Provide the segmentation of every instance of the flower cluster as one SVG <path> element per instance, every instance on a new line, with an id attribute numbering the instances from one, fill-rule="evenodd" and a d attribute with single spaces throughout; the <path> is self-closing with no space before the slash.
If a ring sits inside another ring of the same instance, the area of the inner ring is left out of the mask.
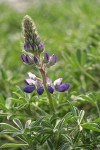
<path id="1" fill-rule="evenodd" d="M 49 92 L 51 94 L 53 94 L 55 90 L 59 92 L 64 92 L 68 90 L 70 86 L 70 84 L 68 83 L 63 84 L 62 82 L 62 78 L 60 78 L 56 80 L 53 82 L 49 79 L 48 74 L 46 68 L 55 65 L 56 61 L 57 63 L 57 58 L 55 54 L 54 53 L 51 57 L 48 53 L 44 53 L 44 54 L 41 58 L 41 54 L 44 50 L 44 44 L 41 39 L 37 32 L 36 27 L 34 23 L 30 17 L 29 16 L 25 16 L 23 22 L 24 41 L 24 50 L 27 52 L 22 53 L 21 57 L 22 61 L 26 64 L 32 64 L 36 66 L 40 72 L 42 77 L 42 79 L 41 79 L 37 77 L 33 74 L 30 72 L 28 73 L 29 77 L 23 81 L 27 84 L 26 85 L 24 89 L 24 92 L 28 93 L 32 93 L 35 90 L 37 90 L 37 93 L 41 96 L 45 89 L 46 92 L 48 96 Z"/>
<path id="2" fill-rule="evenodd" d="M 22 53 L 21 56 L 22 61 L 27 64 L 32 64 L 39 65 L 41 63 L 37 57 L 35 56 L 30 56 L 27 54 Z M 43 60 L 42 65 L 46 64 L 47 68 L 48 67 L 55 65 L 56 61 L 57 63 L 57 58 L 55 54 L 54 54 L 51 56 L 48 55 L 48 53 L 44 53 L 44 57 Z"/>
<path id="3" fill-rule="evenodd" d="M 24 92 L 29 93 L 31 93 L 35 90 L 37 90 L 37 93 L 40 95 L 42 95 L 44 91 L 44 87 L 43 82 L 40 78 L 38 78 L 33 74 L 30 72 L 28 72 L 29 78 L 27 78 L 23 81 L 27 84 L 25 88 L 24 87 Z M 60 78 L 54 81 L 53 85 L 52 82 L 49 78 L 46 79 L 47 83 L 46 81 L 46 87 L 49 93 L 50 92 L 52 95 L 54 93 L 54 89 L 59 92 L 63 92 L 67 91 L 70 85 L 71 84 L 65 83 L 67 84 L 62 84 L 62 78 Z"/>

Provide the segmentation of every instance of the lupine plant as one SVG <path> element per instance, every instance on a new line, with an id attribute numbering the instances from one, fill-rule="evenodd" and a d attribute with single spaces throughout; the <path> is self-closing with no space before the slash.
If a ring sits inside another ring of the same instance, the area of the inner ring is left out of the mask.
<path id="1" fill-rule="evenodd" d="M 34 22 L 29 16 L 25 16 L 22 23 L 22 27 L 24 36 L 24 40 L 23 49 L 24 49 L 21 54 L 21 59 L 23 63 L 24 63 L 26 67 L 31 66 L 31 72 L 30 70 L 26 73 L 28 77 L 24 79 L 24 84 L 22 89 L 17 86 L 15 91 L 13 92 L 13 96 L 5 102 L 4 98 L 0 95 L 0 108 L 3 108 L 1 113 L 3 117 L 3 123 L 0 123 L 1 129 L 1 137 L 5 139 L 8 142 L 2 143 L 1 149 L 5 148 L 15 150 L 60 150 L 95 150 L 93 149 L 99 150 L 100 144 L 99 146 L 100 137 L 98 133 L 100 133 L 100 112 L 98 102 L 100 97 L 100 93 L 99 91 L 95 93 L 90 93 L 86 95 L 82 95 L 76 96 L 75 95 L 74 91 L 70 91 L 73 83 L 62 83 L 62 77 L 54 80 L 50 79 L 50 74 L 48 74 L 48 70 L 52 73 L 52 66 L 59 62 L 55 54 L 49 55 L 45 48 L 44 43 L 40 37 L 38 33 Z M 90 102 L 97 111 L 97 117 L 92 117 L 92 119 L 86 117 L 85 111 L 77 108 L 74 104 L 76 103 L 80 103 L 80 100 L 84 105 Z M 34 75 L 34 69 L 35 67 L 38 75 Z M 86 72 L 84 74 L 91 78 Z M 70 58 L 67 60 L 71 60 Z M 72 62 L 73 63 L 75 59 Z"/>
<path id="2" fill-rule="evenodd" d="M 24 80 L 27 86 L 24 88 L 24 92 L 29 93 L 34 92 L 32 91 L 37 90 L 37 94 L 40 95 L 42 95 L 45 89 L 49 102 L 50 105 L 53 112 L 55 112 L 55 109 L 53 103 L 51 94 L 53 94 L 55 90 L 59 92 L 64 92 L 68 90 L 70 86 L 70 84 L 68 83 L 63 84 L 62 82 L 62 78 L 56 79 L 53 83 L 52 80 L 48 77 L 48 73 L 46 69 L 49 68 L 50 70 L 50 67 L 56 64 L 57 60 L 57 58 L 55 54 L 54 53 L 51 57 L 47 52 L 45 52 L 43 57 L 41 57 L 41 54 L 44 50 L 44 44 L 41 39 L 37 32 L 36 27 L 34 23 L 30 17 L 29 16 L 25 16 L 23 22 L 24 41 L 24 48 L 26 52 L 31 53 L 31 55 L 22 53 L 21 57 L 23 62 L 27 64 L 31 64 L 35 65 L 41 74 L 42 78 L 42 79 L 37 77 L 33 74 L 30 72 L 28 72 L 28 74 L 29 78 L 27 78 Z"/>

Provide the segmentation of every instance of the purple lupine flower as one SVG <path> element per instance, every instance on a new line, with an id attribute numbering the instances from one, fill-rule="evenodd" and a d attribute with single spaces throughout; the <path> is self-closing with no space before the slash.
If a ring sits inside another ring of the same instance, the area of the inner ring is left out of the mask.
<path id="1" fill-rule="evenodd" d="M 50 66 L 54 65 L 57 61 L 57 58 L 55 54 L 53 54 L 50 58 L 49 64 Z"/>
<path id="2" fill-rule="evenodd" d="M 44 49 L 44 43 L 42 42 L 40 42 L 39 46 L 38 44 L 38 49 L 41 51 L 45 50 Z"/>
<path id="3" fill-rule="evenodd" d="M 53 94 L 54 90 L 55 89 L 51 86 L 48 86 L 47 88 L 50 93 Z"/>
<path id="4" fill-rule="evenodd" d="M 40 95 L 42 95 L 44 91 L 44 88 L 43 87 L 39 87 L 38 89 L 37 87 L 37 93 Z"/>
<path id="5" fill-rule="evenodd" d="M 43 62 L 46 63 L 50 62 L 49 61 L 50 55 L 49 57 L 48 53 L 44 53 L 44 58 Z"/>
<path id="6" fill-rule="evenodd" d="M 23 81 L 28 85 L 24 88 L 24 92 L 29 93 L 33 92 L 35 89 L 36 80 L 35 82 L 33 79 L 33 77 L 36 78 L 36 76 L 30 72 L 28 73 L 29 77 L 30 77 L 32 78 L 28 78 Z"/>
<path id="7" fill-rule="evenodd" d="M 39 63 L 38 59 L 35 55 L 34 57 L 34 61 L 37 66 Z"/>
<path id="8" fill-rule="evenodd" d="M 43 84 L 41 80 L 37 80 L 37 93 L 40 95 L 42 95 L 44 91 Z"/>
<path id="9" fill-rule="evenodd" d="M 68 90 L 70 86 L 70 84 L 66 83 L 67 84 L 56 85 L 55 88 L 58 92 L 64 92 Z"/>
<path id="10" fill-rule="evenodd" d="M 52 81 L 48 78 L 46 78 L 46 83 L 47 81 L 46 86 L 47 88 L 50 93 L 53 94 L 54 90 L 54 89 L 52 85 Z"/>
<path id="11" fill-rule="evenodd" d="M 35 89 L 35 85 L 28 85 L 24 88 L 24 92 L 28 93 L 32 93 Z"/>
<path id="12" fill-rule="evenodd" d="M 70 84 L 68 83 L 62 84 L 62 80 L 64 79 L 60 78 L 54 81 L 54 83 L 55 89 L 59 92 L 64 92 L 68 90 L 70 86 Z"/>

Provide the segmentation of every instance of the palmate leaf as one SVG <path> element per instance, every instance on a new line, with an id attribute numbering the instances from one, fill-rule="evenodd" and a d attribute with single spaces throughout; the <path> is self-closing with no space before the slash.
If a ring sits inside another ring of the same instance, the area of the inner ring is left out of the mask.
<path id="1" fill-rule="evenodd" d="M 20 144 L 10 143 L 6 144 L 8 143 L 5 144 L 0 147 L 1 148 L 13 148 L 17 147 L 28 146 L 28 144 Z"/>

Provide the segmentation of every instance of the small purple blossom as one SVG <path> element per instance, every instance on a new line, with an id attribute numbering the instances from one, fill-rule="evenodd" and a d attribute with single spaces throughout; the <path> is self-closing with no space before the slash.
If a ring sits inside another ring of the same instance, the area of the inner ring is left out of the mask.
<path id="1" fill-rule="evenodd" d="M 68 83 L 62 84 L 62 80 L 64 79 L 60 78 L 54 81 L 54 83 L 55 89 L 59 92 L 64 92 L 68 90 L 70 86 L 70 84 Z"/>
<path id="2" fill-rule="evenodd" d="M 66 83 L 67 84 L 56 85 L 55 88 L 58 92 L 64 92 L 68 90 L 70 86 L 70 84 Z"/>
<path id="3" fill-rule="evenodd" d="M 30 72 L 28 72 L 29 78 L 27 78 L 23 81 L 28 85 L 24 88 L 24 92 L 29 93 L 33 92 L 36 88 L 37 89 L 37 93 L 40 95 L 42 95 L 44 91 L 42 80 L 39 80 L 39 77 L 37 80 L 37 77 L 33 74 Z"/>

